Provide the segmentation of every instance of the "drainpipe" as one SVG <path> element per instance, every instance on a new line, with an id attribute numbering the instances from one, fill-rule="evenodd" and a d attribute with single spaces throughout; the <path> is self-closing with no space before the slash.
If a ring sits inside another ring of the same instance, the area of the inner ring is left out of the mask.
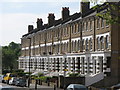
<path id="1" fill-rule="evenodd" d="M 93 37 L 94 41 L 94 46 L 93 51 L 95 51 L 96 47 L 96 36 L 95 29 L 96 31 L 96 27 L 95 23 L 96 25 L 95 20 L 95 16 L 93 16 L 94 20 L 94 30 L 93 28 L 94 32 L 94 39 Z"/>

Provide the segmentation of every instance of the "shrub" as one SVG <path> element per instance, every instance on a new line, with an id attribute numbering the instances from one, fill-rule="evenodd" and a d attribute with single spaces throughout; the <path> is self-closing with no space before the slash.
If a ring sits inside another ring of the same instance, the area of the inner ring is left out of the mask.
<path id="1" fill-rule="evenodd" d="M 39 78 L 40 77 L 44 75 L 43 73 L 38 73 Z"/>
<path id="2" fill-rule="evenodd" d="M 39 79 L 44 82 L 46 82 L 52 77 L 42 76 L 35 79 Z"/>
<path id="3" fill-rule="evenodd" d="M 72 73 L 68 75 L 71 77 L 76 77 L 80 74 L 78 73 Z"/>

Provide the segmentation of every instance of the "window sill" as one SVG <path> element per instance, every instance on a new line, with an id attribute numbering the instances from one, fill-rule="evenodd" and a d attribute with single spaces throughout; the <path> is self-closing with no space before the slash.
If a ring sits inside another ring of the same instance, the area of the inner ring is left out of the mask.
<path id="1" fill-rule="evenodd" d="M 92 31 L 92 29 L 89 30 Z"/>
<path id="2" fill-rule="evenodd" d="M 82 51 L 85 52 L 85 50 Z"/>
<path id="3" fill-rule="evenodd" d="M 101 49 L 103 51 L 106 49 Z"/>
<path id="4" fill-rule="evenodd" d="M 104 27 L 101 28 L 104 29 Z"/>
<path id="5" fill-rule="evenodd" d="M 99 30 L 99 28 L 95 28 L 98 30 Z"/>
<path id="6" fill-rule="evenodd" d="M 90 51 L 93 51 L 91 48 Z"/>
<path id="7" fill-rule="evenodd" d="M 108 25 L 105 27 L 108 28 L 110 26 Z"/>
<path id="8" fill-rule="evenodd" d="M 109 51 L 109 48 L 107 48 L 105 49 Z"/>
<path id="9" fill-rule="evenodd" d="M 97 49 L 97 51 L 100 51 L 100 49 Z"/>

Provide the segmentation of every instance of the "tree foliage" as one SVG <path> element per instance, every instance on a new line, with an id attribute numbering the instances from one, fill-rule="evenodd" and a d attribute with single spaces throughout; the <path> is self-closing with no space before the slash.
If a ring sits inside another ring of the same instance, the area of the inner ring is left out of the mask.
<path id="1" fill-rule="evenodd" d="M 13 69 L 17 69 L 17 65 L 18 67 L 17 62 L 18 58 L 20 55 L 20 44 L 19 44 L 12 42 L 7 46 L 3 46 L 2 49 L 2 67 L 3 69 L 7 69 L 12 70 Z"/>
<path id="2" fill-rule="evenodd" d="M 111 0 L 105 0 L 107 1 L 103 0 L 81 0 L 84 2 L 90 2 L 96 6 L 92 7 L 94 9 L 98 11 L 99 12 L 95 15 L 106 20 L 108 22 L 106 23 L 113 24 L 117 24 L 115 23 L 120 24 L 120 1 L 114 0 L 116 1 L 112 0 L 114 1 L 112 3 Z M 101 3 L 101 4 L 105 3 L 105 5 L 103 6 L 101 6 L 97 3 Z"/>
<path id="3" fill-rule="evenodd" d="M 115 24 L 117 23 L 120 24 L 120 2 L 106 2 L 106 6 L 102 7 L 96 7 L 98 10 L 98 8 L 101 9 L 106 9 L 104 11 L 100 12 L 97 13 L 96 16 L 100 17 L 106 20 L 108 22 L 106 23 Z"/>

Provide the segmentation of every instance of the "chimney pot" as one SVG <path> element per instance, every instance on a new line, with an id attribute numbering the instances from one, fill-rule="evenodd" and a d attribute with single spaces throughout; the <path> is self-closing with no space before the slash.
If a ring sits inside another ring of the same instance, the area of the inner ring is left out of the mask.
<path id="1" fill-rule="evenodd" d="M 42 18 L 37 18 L 37 27 L 38 29 L 42 29 L 43 25 L 43 23 Z"/>
<path id="2" fill-rule="evenodd" d="M 55 20 L 55 18 L 54 13 L 49 13 L 48 16 L 48 25 L 53 25 Z"/>
<path id="3" fill-rule="evenodd" d="M 81 2 L 81 8 L 80 6 L 81 12 L 82 14 L 87 13 L 85 12 L 89 11 L 90 7 L 90 2 L 88 1 L 86 2 Z"/>
<path id="4" fill-rule="evenodd" d="M 34 27 L 32 26 L 34 25 L 28 25 L 28 33 L 32 31 Z"/>
<path id="5" fill-rule="evenodd" d="M 69 7 L 62 7 L 62 19 L 64 20 L 68 18 L 69 16 L 70 10 L 69 12 Z"/>

